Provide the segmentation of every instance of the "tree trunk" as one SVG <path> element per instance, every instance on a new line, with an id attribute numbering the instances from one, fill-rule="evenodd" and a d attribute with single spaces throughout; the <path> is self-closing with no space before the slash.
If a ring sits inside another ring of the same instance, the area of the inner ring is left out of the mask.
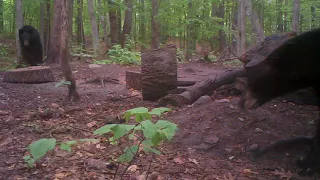
<path id="1" fill-rule="evenodd" d="M 73 8 L 74 0 L 68 0 L 70 1 L 70 5 L 68 7 L 68 25 L 69 23 L 68 31 L 68 35 L 69 41 L 68 46 L 69 44 L 69 49 L 73 48 L 72 47 L 73 33 Z"/>
<path id="2" fill-rule="evenodd" d="M 258 43 L 264 40 L 265 37 L 264 32 L 261 25 L 259 21 L 259 19 L 257 15 L 253 10 L 251 2 L 251 0 L 245 0 L 245 7 L 247 15 L 249 18 L 253 27 L 253 30 L 256 35 L 257 35 L 256 40 L 257 38 L 257 43 Z"/>
<path id="3" fill-rule="evenodd" d="M 283 27 L 284 29 L 283 20 L 283 15 L 282 8 L 283 0 L 277 0 L 277 12 L 278 10 L 277 15 L 277 28 L 278 32 L 276 33 L 280 33 L 284 32 Z"/>
<path id="4" fill-rule="evenodd" d="M 111 45 L 113 45 L 119 43 L 118 34 L 118 25 L 117 14 L 115 9 L 116 9 L 115 3 L 111 0 L 108 0 L 109 10 L 109 17 L 110 27 L 110 31 Z"/>
<path id="5" fill-rule="evenodd" d="M 91 23 L 92 35 L 93 43 L 94 55 L 95 57 L 99 55 L 100 54 L 99 50 L 100 52 L 99 45 L 99 37 L 97 28 L 97 24 L 96 17 L 94 12 L 95 12 L 93 7 L 93 3 L 92 0 L 88 0 L 87 3 L 88 1 L 88 10 Z"/>
<path id="6" fill-rule="evenodd" d="M 45 45 L 44 42 L 44 35 L 45 31 L 44 33 L 45 21 L 45 3 L 46 2 L 42 1 L 40 3 L 40 22 L 39 29 L 40 37 L 42 45 L 43 50 Z"/>
<path id="7" fill-rule="evenodd" d="M 43 42 L 44 50 L 44 57 L 47 56 L 48 50 L 49 49 L 50 37 L 51 28 L 50 28 L 51 23 L 50 19 L 51 15 L 51 1 L 49 0 L 47 0 L 46 5 L 46 10 L 45 17 L 44 21 L 45 19 L 44 34 L 44 44 Z"/>
<path id="8" fill-rule="evenodd" d="M 237 47 L 238 53 L 237 51 L 238 57 L 239 57 L 246 52 L 246 32 L 245 23 L 245 6 L 243 0 L 238 0 L 238 34 L 237 43 Z"/>
<path id="9" fill-rule="evenodd" d="M 117 27 L 118 37 L 118 41 L 122 40 L 121 39 L 121 32 L 122 28 L 121 21 L 122 23 L 121 19 L 122 20 L 121 8 L 119 3 L 117 6 L 117 12 L 116 10 L 117 18 Z"/>
<path id="10" fill-rule="evenodd" d="M 151 29 L 152 36 L 151 43 L 151 48 L 154 49 L 158 49 L 159 47 L 160 40 L 159 39 L 159 28 L 160 30 L 159 18 L 156 16 L 158 16 L 159 4 L 158 0 L 152 0 L 152 12 Z"/>
<path id="11" fill-rule="evenodd" d="M 186 58 L 188 61 L 191 57 L 192 53 L 194 49 L 193 44 L 194 44 L 193 41 L 194 27 L 192 23 L 190 21 L 186 26 L 186 47 Z M 193 12 L 192 8 L 193 4 L 192 5 L 192 0 L 188 0 L 188 11 L 186 17 L 189 21 L 192 17 L 193 19 Z"/>
<path id="12" fill-rule="evenodd" d="M 219 48 L 220 54 L 226 46 L 227 42 L 226 41 L 226 35 L 223 29 L 219 29 Z M 225 17 L 225 10 L 224 1 L 221 1 L 220 5 L 219 6 L 219 13 L 218 13 L 220 18 L 224 19 Z M 223 20 L 220 24 L 220 26 L 224 27 L 224 23 Z"/>
<path id="13" fill-rule="evenodd" d="M 300 14 L 300 0 L 294 0 L 293 2 L 292 23 L 292 31 L 294 32 L 298 32 L 298 27 L 300 23 L 299 24 Z"/>
<path id="14" fill-rule="evenodd" d="M 222 74 L 200 82 L 189 88 L 184 92 L 180 94 L 170 94 L 158 100 L 158 106 L 165 106 L 170 104 L 171 105 L 179 107 L 186 105 L 189 105 L 196 101 L 199 98 L 204 95 L 210 94 L 216 89 L 222 86 L 223 85 L 230 84 L 234 83 L 237 77 L 243 77 L 247 74 L 246 73 L 244 69 L 235 69 L 237 70 L 228 71 Z"/>
<path id="15" fill-rule="evenodd" d="M 24 24 L 23 19 L 23 13 L 22 4 L 22 0 L 15 0 L 15 4 L 16 18 L 15 22 L 16 26 L 16 41 L 17 55 L 18 59 L 17 60 L 17 64 L 21 64 L 22 63 L 21 46 L 20 48 L 19 37 L 19 29 L 22 28 L 23 24 Z"/>
<path id="16" fill-rule="evenodd" d="M 3 33 L 4 31 L 4 20 L 3 22 L 4 18 L 3 20 L 4 11 L 3 4 L 3 0 L 0 0 L 0 33 Z"/>
<path id="17" fill-rule="evenodd" d="M 132 13 L 133 7 L 132 0 L 125 0 L 126 6 L 127 6 L 127 10 L 125 12 L 125 20 L 124 20 L 122 36 L 121 43 L 122 48 L 124 48 L 124 46 L 127 36 L 130 35 L 132 28 Z"/>
<path id="18" fill-rule="evenodd" d="M 148 100 L 152 101 L 157 100 L 162 97 L 168 94 L 169 91 L 177 88 L 177 62 L 175 57 L 176 55 L 176 47 L 168 46 L 169 47 L 159 49 L 151 50 L 142 54 L 141 77 L 141 84 L 143 100 Z"/>
<path id="19" fill-rule="evenodd" d="M 62 1 L 54 1 L 53 14 L 53 20 L 51 33 L 50 38 L 50 44 L 47 57 L 46 60 L 46 64 L 56 64 L 60 62 L 60 48 L 61 30 L 61 17 Z"/>
<path id="20" fill-rule="evenodd" d="M 78 101 L 80 98 L 76 88 L 76 83 L 74 77 L 73 77 L 71 69 L 68 62 L 68 56 L 69 52 L 68 45 L 69 40 L 68 35 L 69 24 L 68 23 L 68 7 L 72 5 L 71 4 L 70 0 L 61 0 L 61 9 L 60 19 L 62 24 L 61 27 L 60 42 L 58 43 L 61 43 L 60 47 L 61 67 L 66 80 L 70 82 L 71 83 L 68 87 L 68 93 L 67 100 L 70 101 Z"/>
<path id="21" fill-rule="evenodd" d="M 144 0 L 140 0 L 141 4 L 141 14 L 139 15 L 140 17 L 140 26 L 139 31 L 140 29 L 140 40 L 142 45 L 141 46 L 141 51 L 145 51 L 146 49 L 146 35 L 145 16 L 144 12 L 145 14 L 145 5 Z"/>
<path id="22" fill-rule="evenodd" d="M 4 82 L 13 83 L 20 83 L 37 84 L 50 82 L 54 82 L 55 81 L 54 76 L 52 72 L 50 67 L 46 66 L 30 66 L 28 67 L 10 70 L 5 72 L 3 79 Z"/>
<path id="23" fill-rule="evenodd" d="M 99 8 L 99 14 L 102 14 L 100 15 L 101 21 L 101 22 L 103 33 L 103 38 L 106 46 L 108 47 L 110 46 L 109 44 L 107 30 L 106 15 L 105 11 L 100 7 L 102 7 L 102 3 L 101 0 L 98 0 Z M 105 0 L 103 5 L 105 6 Z"/>
<path id="24" fill-rule="evenodd" d="M 77 26 L 77 43 L 78 45 L 82 45 L 82 49 L 85 50 L 86 48 L 84 33 L 83 24 L 83 18 L 82 14 L 83 10 L 83 0 L 77 0 L 77 24 L 76 22 Z"/>
<path id="25" fill-rule="evenodd" d="M 316 14 L 316 10 L 315 6 L 311 6 L 311 29 L 314 29 L 317 25 L 316 19 L 317 21 Z"/>

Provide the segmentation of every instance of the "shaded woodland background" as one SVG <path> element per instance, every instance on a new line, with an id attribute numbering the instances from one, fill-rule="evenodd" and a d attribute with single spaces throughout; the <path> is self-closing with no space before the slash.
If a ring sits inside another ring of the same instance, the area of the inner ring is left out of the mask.
<path id="1" fill-rule="evenodd" d="M 172 1 L 154 0 L 150 1 L 140 0 L 70 0 L 68 11 L 70 26 L 69 31 L 70 41 L 69 45 L 71 52 L 75 54 L 83 52 L 94 55 L 102 60 L 110 59 L 109 49 L 114 45 L 120 44 L 122 48 L 126 47 L 130 52 L 141 52 L 151 48 L 156 48 L 164 44 L 174 43 L 178 48 L 180 59 L 191 59 L 193 54 L 205 55 L 211 52 L 210 60 L 215 60 L 218 55 L 228 56 L 231 54 L 238 57 L 255 44 L 270 35 L 285 32 L 293 31 L 302 32 L 318 27 L 320 23 L 320 2 L 315 0 L 306 0 L 301 2 L 297 0 L 292 1 L 286 0 L 261 0 L 257 1 L 243 0 L 178 0 Z M 61 8 L 54 8 L 59 6 L 59 1 L 47 0 L 0 0 L 0 32 L 2 41 L 0 45 L 0 57 L 2 61 L 9 60 L 7 54 L 10 49 L 4 39 L 13 39 L 18 28 L 24 24 L 33 25 L 40 31 L 44 46 L 45 54 L 50 60 L 50 47 L 53 47 L 60 35 L 59 31 Z M 140 61 L 139 53 L 135 53 L 126 61 L 118 59 L 119 63 L 130 63 Z M 120 47 L 115 46 L 113 48 L 119 55 Z M 299 20 L 294 20 L 295 15 Z M 110 61 L 102 61 L 106 64 Z"/>

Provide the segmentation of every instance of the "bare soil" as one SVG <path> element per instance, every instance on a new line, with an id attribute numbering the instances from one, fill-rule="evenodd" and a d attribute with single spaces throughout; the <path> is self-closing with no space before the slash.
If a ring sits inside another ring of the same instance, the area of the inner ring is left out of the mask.
<path id="1" fill-rule="evenodd" d="M 100 162 L 112 161 L 111 157 L 117 154 L 116 147 L 106 144 L 93 144 L 87 143 L 74 147 L 71 153 L 58 150 L 48 154 L 38 163 L 36 168 L 28 169 L 21 158 L 26 154 L 25 146 L 40 138 L 55 138 L 59 141 L 63 141 L 82 138 L 93 138 L 93 130 L 114 121 L 114 117 L 129 109 L 142 106 L 152 108 L 157 103 L 142 101 L 140 92 L 130 90 L 125 88 L 125 70 L 139 70 L 138 67 L 114 65 L 103 65 L 99 68 L 89 68 L 89 63 L 72 62 L 71 66 L 76 79 L 81 99 L 79 103 L 65 104 L 64 100 L 67 94 L 66 86 L 55 87 L 58 81 L 64 80 L 59 67 L 53 69 L 57 82 L 40 84 L 11 84 L 0 81 L 0 179 L 113 179 L 115 169 Z M 237 106 L 239 96 L 228 94 L 220 94 L 214 93 L 212 97 L 213 101 L 200 105 L 192 105 L 173 110 L 165 115 L 166 119 L 178 124 L 180 130 L 172 141 L 161 146 L 162 155 L 153 157 L 143 154 L 135 160 L 123 179 L 137 179 L 145 171 L 158 175 L 158 179 L 222 179 L 226 180 L 265 179 L 319 179 L 319 174 L 308 177 L 299 176 L 292 171 L 292 162 L 303 154 L 304 147 L 296 147 L 277 152 L 271 152 L 254 162 L 250 160 L 249 155 L 246 151 L 249 147 L 257 145 L 262 146 L 279 139 L 300 135 L 311 135 L 314 131 L 314 124 L 318 118 L 318 110 L 316 106 L 298 105 L 283 101 L 279 98 L 270 102 L 256 110 L 245 113 L 240 111 Z M 187 80 L 200 80 L 217 75 L 231 68 L 203 63 L 186 63 L 179 64 L 178 77 Z M 105 88 L 98 83 L 82 83 L 94 77 L 106 77 L 119 79 L 119 83 L 105 82 Z M 120 179 L 121 172 L 125 169 L 119 169 L 117 179 Z M 4 77 L 2 72 L 0 78 Z"/>

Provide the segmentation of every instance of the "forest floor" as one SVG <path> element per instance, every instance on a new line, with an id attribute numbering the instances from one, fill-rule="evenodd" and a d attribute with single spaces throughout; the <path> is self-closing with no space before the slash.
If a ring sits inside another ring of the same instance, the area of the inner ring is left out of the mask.
<path id="1" fill-rule="evenodd" d="M 125 70 L 138 70 L 138 67 L 114 65 L 103 65 L 97 68 L 90 68 L 88 63 L 72 62 L 71 66 L 78 85 L 78 89 L 81 99 L 79 103 L 65 105 L 64 100 L 67 94 L 66 86 L 55 87 L 56 83 L 63 80 L 61 69 L 54 67 L 53 71 L 57 82 L 40 84 L 11 84 L 2 82 L 3 73 L 0 73 L 0 179 L 113 179 L 114 170 L 102 163 L 109 161 L 117 153 L 115 145 L 87 143 L 74 147 L 70 153 L 58 149 L 46 155 L 34 169 L 28 169 L 21 158 L 26 154 L 25 147 L 37 139 L 54 137 L 59 141 L 63 141 L 84 138 L 94 138 L 93 131 L 98 128 L 114 121 L 114 117 L 129 109 L 142 106 L 152 109 L 156 103 L 143 101 L 140 92 L 126 89 L 125 84 Z M 140 175 L 146 171 L 158 175 L 158 179 L 209 179 L 237 180 L 254 179 L 317 179 L 318 175 L 310 177 L 302 177 L 292 172 L 291 164 L 294 160 L 303 154 L 303 147 L 288 148 L 282 151 L 268 153 L 255 162 L 251 161 L 246 150 L 250 147 L 257 145 L 265 145 L 275 140 L 298 135 L 312 135 L 314 124 L 318 117 L 317 107 L 309 105 L 298 105 L 278 98 L 255 110 L 246 113 L 239 110 L 237 106 L 239 95 L 213 93 L 212 101 L 201 105 L 191 105 L 177 109 L 165 114 L 164 118 L 179 125 L 179 130 L 173 140 L 162 145 L 160 149 L 162 154 L 154 157 L 150 155 L 143 154 L 133 162 L 124 179 L 142 179 Z M 218 75 L 231 68 L 220 64 L 214 64 L 189 62 L 179 64 L 178 78 L 188 80 L 201 80 Z M 119 80 L 119 83 L 107 82 L 103 88 L 100 84 L 88 83 L 81 84 L 89 79 L 98 76 L 110 77 Z M 118 171 L 116 179 L 120 179 L 123 169 Z"/>

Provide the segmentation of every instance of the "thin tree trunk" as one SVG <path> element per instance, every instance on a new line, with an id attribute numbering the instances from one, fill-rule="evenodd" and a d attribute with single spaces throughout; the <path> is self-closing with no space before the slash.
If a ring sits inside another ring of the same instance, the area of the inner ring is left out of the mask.
<path id="1" fill-rule="evenodd" d="M 237 47 L 238 53 L 237 53 L 239 57 L 243 54 L 245 53 L 246 49 L 246 36 L 245 19 L 245 6 L 243 0 L 238 0 L 238 30 Z"/>
<path id="2" fill-rule="evenodd" d="M 282 8 L 283 0 L 277 0 L 277 12 L 278 10 L 277 19 L 277 27 L 278 33 L 282 33 L 283 31 L 284 26 L 283 23 L 283 15 Z"/>
<path id="3" fill-rule="evenodd" d="M 45 19 L 44 36 L 44 44 L 43 42 L 44 50 L 44 56 L 47 56 L 48 51 L 50 42 L 51 23 L 50 19 L 51 15 L 51 2 L 52 1 L 48 0 L 46 2 L 46 10 L 45 17 L 44 21 Z"/>
<path id="4" fill-rule="evenodd" d="M 146 49 L 146 35 L 145 16 L 144 12 L 145 14 L 145 5 L 144 0 L 140 0 L 141 4 L 141 8 L 140 23 L 140 40 L 142 45 L 141 47 L 141 51 L 145 51 Z"/>
<path id="5" fill-rule="evenodd" d="M 102 3 L 101 0 L 98 0 L 99 8 L 99 14 L 102 14 L 100 15 L 102 28 L 103 32 L 103 36 L 104 40 L 106 46 L 109 47 L 109 44 L 107 30 L 106 15 L 105 11 L 103 11 L 101 7 L 102 7 Z M 105 6 L 106 5 L 105 2 L 105 0 L 103 5 Z"/>
<path id="6" fill-rule="evenodd" d="M 110 29 L 111 45 L 117 44 L 119 42 L 118 35 L 118 25 L 117 14 L 115 8 L 116 8 L 114 2 L 112 0 L 108 0 L 108 4 L 110 9 L 109 8 L 109 13 Z"/>
<path id="7" fill-rule="evenodd" d="M 20 49 L 19 38 L 19 29 L 22 28 L 23 24 L 23 13 L 22 4 L 22 0 L 15 0 L 15 7 L 16 15 L 15 19 L 16 29 L 16 42 L 17 54 L 18 58 L 17 60 L 17 64 L 20 64 L 22 62 L 21 47 Z"/>
<path id="8" fill-rule="evenodd" d="M 227 43 L 226 41 L 226 37 L 225 33 L 223 29 L 219 29 L 219 51 L 222 52 L 224 48 L 225 48 Z M 220 18 L 224 19 L 225 17 L 225 10 L 224 1 L 221 1 L 220 5 L 219 6 L 219 13 L 218 13 Z M 223 21 L 219 24 L 223 27 L 224 27 L 224 23 Z"/>
<path id="9" fill-rule="evenodd" d="M 117 30 L 118 34 L 118 39 L 120 42 L 121 38 L 121 33 L 122 27 L 121 23 L 122 17 L 120 3 L 117 8 L 116 15 L 117 13 L 117 26 L 118 32 Z"/>
<path id="10" fill-rule="evenodd" d="M 129 34 L 130 35 L 132 28 L 132 13 L 133 7 L 132 0 L 125 0 L 126 6 L 127 6 L 127 10 L 125 12 L 125 20 L 124 20 L 122 36 L 121 43 L 122 48 L 123 48 L 126 40 L 126 38 Z"/>
<path id="11" fill-rule="evenodd" d="M 60 48 L 61 66 L 65 79 L 71 83 L 68 87 L 68 93 L 67 100 L 70 101 L 78 101 L 80 98 L 76 88 L 76 83 L 74 77 L 73 77 L 71 69 L 68 62 L 69 48 L 68 44 L 69 40 L 68 33 L 69 35 L 69 28 L 68 19 L 69 21 L 68 12 L 68 7 L 72 5 L 70 0 L 61 0 L 61 12 L 60 16 L 61 15 L 60 19 L 62 24 L 61 27 L 60 42 Z"/>
<path id="12" fill-rule="evenodd" d="M 51 33 L 50 40 L 50 44 L 47 57 L 46 60 L 46 64 L 50 64 L 59 63 L 60 61 L 60 48 L 61 30 L 61 17 L 62 1 L 54 1 L 53 14 L 53 20 Z"/>
<path id="13" fill-rule="evenodd" d="M 264 32 L 258 18 L 256 13 L 254 12 L 252 7 L 251 0 L 245 0 L 245 7 L 247 15 L 249 18 L 253 27 L 253 31 L 256 33 L 257 37 L 257 43 L 258 43 L 264 40 L 265 37 Z"/>
<path id="14" fill-rule="evenodd" d="M 299 21 L 300 15 L 300 0 L 294 0 L 293 3 L 292 21 L 292 31 L 297 32 L 298 32 Z"/>
<path id="15" fill-rule="evenodd" d="M 4 20 L 3 22 L 4 18 L 3 20 L 4 11 L 3 4 L 3 0 L 0 0 L 0 33 L 4 32 Z"/>
<path id="16" fill-rule="evenodd" d="M 157 17 L 159 8 L 159 4 L 158 0 L 152 0 L 152 15 L 151 26 L 152 32 L 151 30 L 152 35 L 151 44 L 152 49 L 158 49 L 159 47 L 160 42 L 159 37 L 159 31 L 160 27 L 159 22 L 159 18 Z"/>
<path id="17" fill-rule="evenodd" d="M 97 28 L 97 24 L 96 17 L 94 11 L 93 4 L 92 0 L 88 0 L 87 3 L 88 1 L 88 10 L 91 23 L 92 35 L 93 42 L 94 56 L 98 56 L 100 53 L 99 54 L 100 49 L 99 48 L 99 37 Z"/>
<path id="18" fill-rule="evenodd" d="M 45 25 L 45 3 L 46 2 L 42 1 L 40 3 L 40 25 L 39 29 L 40 37 L 43 48 L 43 50 L 45 45 L 44 42 L 44 35 L 45 31 L 44 33 Z"/>

